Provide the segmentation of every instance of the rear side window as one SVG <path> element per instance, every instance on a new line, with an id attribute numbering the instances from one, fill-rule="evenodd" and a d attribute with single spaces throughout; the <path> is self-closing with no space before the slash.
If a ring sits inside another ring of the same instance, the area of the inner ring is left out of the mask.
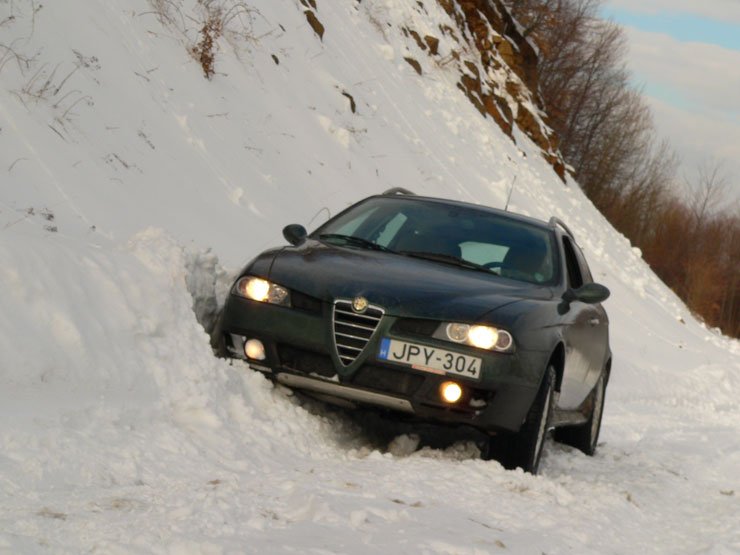
<path id="1" fill-rule="evenodd" d="M 569 287 L 576 289 L 581 287 L 584 283 L 578 260 L 575 252 L 574 247 L 569 238 L 564 236 L 562 239 L 565 255 Z"/>
<path id="2" fill-rule="evenodd" d="M 574 251 L 576 255 L 579 265 L 584 284 L 592 283 L 593 279 L 589 268 L 585 258 L 580 248 L 576 245 L 574 245 Z"/>

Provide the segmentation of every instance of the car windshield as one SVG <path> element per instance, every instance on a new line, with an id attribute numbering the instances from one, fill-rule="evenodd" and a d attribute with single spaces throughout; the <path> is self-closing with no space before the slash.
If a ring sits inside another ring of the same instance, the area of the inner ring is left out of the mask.
<path id="1" fill-rule="evenodd" d="M 506 278 L 538 284 L 549 284 L 555 280 L 557 268 L 552 233 L 546 229 L 511 217 L 471 206 L 457 205 L 411 197 L 374 197 L 352 207 L 316 230 L 311 237 L 328 243 L 345 245 L 351 247 L 390 251 L 398 254 L 428 259 L 439 263 L 454 264 L 477 271 L 481 270 Z"/>

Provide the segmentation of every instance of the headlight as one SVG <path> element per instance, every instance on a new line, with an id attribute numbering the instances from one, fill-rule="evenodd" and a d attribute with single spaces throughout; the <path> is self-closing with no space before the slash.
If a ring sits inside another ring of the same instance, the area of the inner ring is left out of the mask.
<path id="1" fill-rule="evenodd" d="M 285 306 L 290 306 L 290 295 L 287 289 L 279 285 L 270 282 L 264 279 L 252 276 L 246 276 L 239 279 L 234 286 L 234 292 L 239 295 L 252 300 Z"/>
<path id="2" fill-rule="evenodd" d="M 490 326 L 482 325 L 474 325 L 462 323 L 442 323 L 432 337 L 457 343 L 461 343 L 488 350 L 494 350 L 504 352 L 512 351 L 514 344 L 512 336 L 508 331 Z"/>
<path id="3" fill-rule="evenodd" d="M 485 349 L 491 349 L 498 343 L 499 331 L 495 328 L 477 325 L 471 327 L 468 333 L 468 341 L 474 346 Z"/>

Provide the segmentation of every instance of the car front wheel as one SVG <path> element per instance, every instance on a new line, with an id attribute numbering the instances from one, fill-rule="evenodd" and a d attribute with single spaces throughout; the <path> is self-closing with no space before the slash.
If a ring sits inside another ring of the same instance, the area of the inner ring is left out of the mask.
<path id="1" fill-rule="evenodd" d="M 539 389 L 537 395 L 519 432 L 511 436 L 495 437 L 491 439 L 491 449 L 489 455 L 499 460 L 506 469 L 513 469 L 519 467 L 525 471 L 533 474 L 537 474 L 547 434 L 549 428 L 553 402 L 556 374 L 553 366 L 548 366 Z"/>

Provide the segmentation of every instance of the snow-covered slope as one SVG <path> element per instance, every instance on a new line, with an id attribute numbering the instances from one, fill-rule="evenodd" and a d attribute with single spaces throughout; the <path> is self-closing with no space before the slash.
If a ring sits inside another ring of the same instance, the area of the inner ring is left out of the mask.
<path id="1" fill-rule="evenodd" d="M 206 2 L 93 0 L 41 3 L 11 0 L 0 5 L 0 552 L 17 553 L 630 553 L 740 553 L 740 407 L 740 345 L 702 327 L 570 182 L 564 185 L 525 136 L 515 130 L 515 145 L 455 87 L 457 76 L 444 64 L 421 54 L 399 30 L 403 24 L 431 32 L 452 22 L 436 2 L 404 0 L 320 1 L 314 10 L 325 30 L 321 40 L 306 19 L 307 1 L 231 2 L 211 81 L 187 50 L 197 43 Z M 471 443 L 416 451 L 413 437 L 400 436 L 388 445 L 335 412 L 303 404 L 240 365 L 214 359 L 196 313 L 206 320 L 228 285 L 229 275 L 257 251 L 279 242 L 282 225 L 295 222 L 313 227 L 351 202 L 393 186 L 501 207 L 515 177 L 512 210 L 544 218 L 555 214 L 570 223 L 599 280 L 608 285 L 614 363 L 599 451 L 594 458 L 548 443 L 541 476 L 533 477 L 479 460 Z M 442 35 L 440 59 L 457 47 Z M 410 55 L 422 64 L 421 76 L 403 59 Z"/>

